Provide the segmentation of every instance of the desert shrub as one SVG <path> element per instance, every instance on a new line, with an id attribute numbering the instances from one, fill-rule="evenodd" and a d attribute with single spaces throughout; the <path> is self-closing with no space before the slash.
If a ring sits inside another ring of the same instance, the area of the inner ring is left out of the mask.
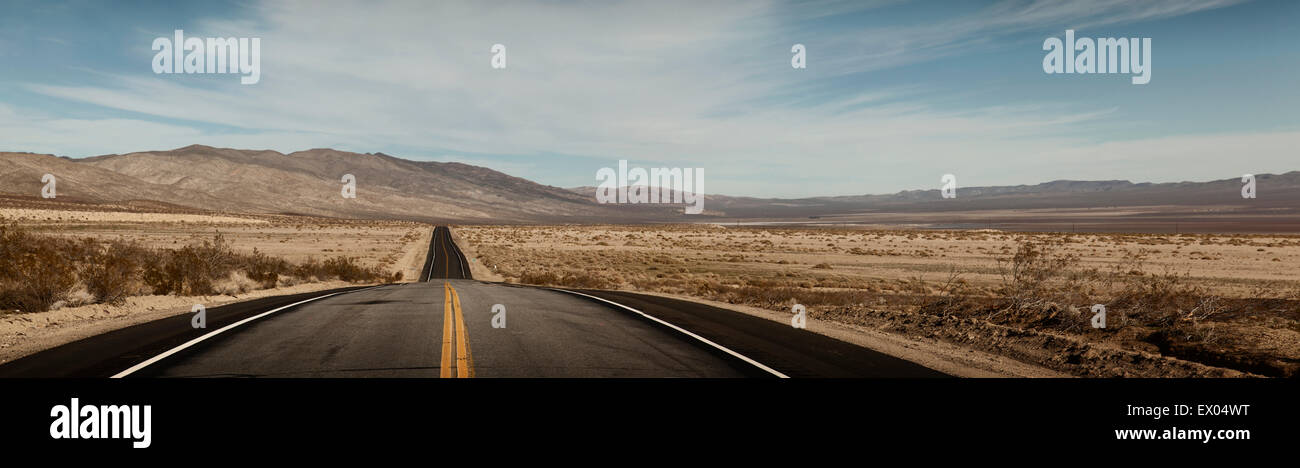
<path id="1" fill-rule="evenodd" d="M 192 243 L 175 250 L 159 250 L 145 265 L 144 281 L 152 288 L 154 294 L 205 295 L 215 293 L 213 282 L 228 276 L 238 264 L 238 256 L 232 252 L 222 235 L 217 233 L 212 240 L 204 240 L 200 243 Z"/>
<path id="2" fill-rule="evenodd" d="M 815 306 L 846 306 L 866 304 L 871 303 L 875 295 L 863 290 L 820 290 L 787 286 L 777 287 L 767 287 L 744 286 L 727 290 L 719 299 L 732 303 L 744 303 L 769 308 L 784 308 L 796 303 L 810 307 Z"/>
<path id="3" fill-rule="evenodd" d="M 549 271 L 538 272 L 534 271 L 525 271 L 520 276 L 518 281 L 523 284 L 546 285 L 559 285 L 560 277 L 554 273 Z"/>
<path id="4" fill-rule="evenodd" d="M 518 277 L 518 282 L 524 284 L 558 286 L 593 289 L 607 289 L 618 285 L 617 283 L 602 276 L 585 272 L 577 272 L 571 271 L 560 274 L 549 271 L 525 271 Z"/>
<path id="5" fill-rule="evenodd" d="M 97 303 L 121 304 L 127 297 L 138 293 L 136 286 L 140 271 L 143 266 L 143 259 L 149 256 L 149 251 L 134 243 L 117 241 L 101 246 L 94 246 L 92 256 L 80 266 L 79 276 L 87 291 Z"/>
<path id="6" fill-rule="evenodd" d="M 560 279 L 560 285 L 570 287 L 594 289 L 602 289 L 609 288 L 613 283 L 601 276 L 589 274 L 584 272 L 578 273 L 569 273 Z"/>
<path id="7" fill-rule="evenodd" d="M 1167 271 L 1162 274 L 1145 273 L 1144 260 L 1146 251 L 1129 252 L 1125 260 L 1115 265 L 1110 271 L 1076 269 L 1077 257 L 1056 254 L 1051 245 L 1021 242 L 1012 258 L 999 259 L 1004 282 L 998 292 L 1005 302 L 988 317 L 1000 323 L 1077 332 L 1088 330 L 1088 318 L 1092 315 L 1089 308 L 1094 304 L 1105 304 L 1108 314 L 1108 331 L 1134 325 L 1161 329 L 1194 327 L 1198 321 L 1209 319 L 1222 312 L 1221 299 L 1202 286 L 1192 284 L 1188 275 L 1180 275 Z"/>
<path id="8" fill-rule="evenodd" d="M 274 288 L 279 283 L 280 277 L 291 273 L 293 269 L 289 262 L 282 259 L 270 257 L 255 248 L 252 254 L 242 258 L 243 269 L 246 273 L 247 278 L 258 283 L 263 288 Z"/>
<path id="9" fill-rule="evenodd" d="M 322 265 L 327 275 L 332 276 L 344 281 L 354 282 L 374 278 L 374 273 L 358 265 L 353 257 L 340 256 L 328 259 Z"/>
<path id="10" fill-rule="evenodd" d="M 309 258 L 304 262 L 299 264 L 293 268 L 293 275 L 299 278 L 312 281 L 323 279 L 326 277 L 325 270 L 321 263 L 313 258 Z"/>
<path id="11" fill-rule="evenodd" d="M 151 289 L 152 294 L 165 295 L 174 293 L 179 294 L 181 290 L 182 280 L 180 272 L 177 265 L 171 261 L 170 251 L 160 251 L 143 259 L 141 278 L 144 284 Z"/>
<path id="12" fill-rule="evenodd" d="M 1209 319 L 1222 312 L 1221 298 L 1210 293 L 1206 288 L 1190 283 L 1187 276 L 1166 272 L 1162 274 L 1146 275 L 1129 275 L 1122 287 L 1110 301 L 1110 308 L 1125 312 L 1125 317 L 1136 321 L 1140 324 L 1153 327 L 1166 327 L 1184 324 L 1193 324 L 1199 321 Z"/>
<path id="13" fill-rule="evenodd" d="M 719 281 L 715 279 L 699 279 L 693 282 L 693 290 L 689 291 L 693 294 L 704 297 L 714 297 L 728 288 Z"/>
<path id="14" fill-rule="evenodd" d="M 212 241 L 203 240 L 201 244 L 190 244 L 176 251 L 172 257 L 181 269 L 186 292 L 193 295 L 210 294 L 214 292 L 213 282 L 229 275 L 237 265 L 237 258 L 225 241 L 223 236 L 217 233 Z"/>
<path id="15" fill-rule="evenodd" d="M 1022 241 L 1017 246 L 1017 250 L 1010 258 L 997 258 L 1002 281 L 1000 292 L 1009 302 L 1009 309 L 1015 310 L 1040 308 L 1050 303 L 1063 301 L 1062 294 L 1071 290 L 1066 273 L 1079 262 L 1076 256 L 1056 252 L 1053 245 L 1031 241 Z"/>
<path id="16" fill-rule="evenodd" d="M 43 311 L 65 300 L 75 291 L 71 303 L 99 303 L 120 304 L 126 297 L 142 293 L 188 295 L 237 294 L 258 288 L 274 288 L 282 283 L 296 284 L 299 279 L 317 279 L 338 278 L 349 282 L 372 281 L 401 281 L 401 273 L 390 273 L 378 267 L 363 267 L 350 257 L 335 257 L 322 263 L 311 260 L 299 266 L 256 250 L 249 256 L 234 252 L 221 234 L 174 249 L 151 249 L 134 242 L 116 241 L 104 243 L 88 238 L 74 240 L 32 234 L 16 226 L 0 225 L 0 310 Z"/>
<path id="17" fill-rule="evenodd" d="M 62 239 L 34 235 L 13 227 L 0 227 L 0 309 L 10 309 L 28 312 L 48 310 L 51 306 L 65 298 L 76 283 L 75 253 L 79 251 L 75 243 Z"/>
<path id="18" fill-rule="evenodd" d="M 310 259 L 292 269 L 294 276 L 319 280 L 334 278 L 350 282 L 385 281 L 396 281 L 401 279 L 401 273 L 390 274 L 378 267 L 365 267 L 358 264 L 355 257 L 339 256 L 327 259 L 323 262 L 319 262 L 314 259 Z"/>
<path id="19" fill-rule="evenodd" d="M 234 296 L 256 289 L 261 284 L 249 278 L 245 272 L 241 270 L 234 270 L 224 278 L 219 279 L 213 283 L 213 288 L 214 292 L 225 295 Z"/>

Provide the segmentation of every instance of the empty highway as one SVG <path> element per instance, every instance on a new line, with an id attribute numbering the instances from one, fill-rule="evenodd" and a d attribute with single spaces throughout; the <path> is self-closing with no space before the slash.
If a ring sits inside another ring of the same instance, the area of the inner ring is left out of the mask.
<path id="1" fill-rule="evenodd" d="M 775 377 L 943 377 L 940 373 L 909 362 L 784 324 L 692 302 L 624 292 L 564 290 L 472 280 L 468 260 L 455 243 L 447 227 L 435 227 L 420 281 L 263 299 L 209 309 L 208 329 L 190 329 L 188 314 L 130 327 L 56 347 L 0 366 L 0 377 L 301 377 L 334 378 L 397 377 L 430 378 L 621 378 L 684 377 L 688 378 Z"/>

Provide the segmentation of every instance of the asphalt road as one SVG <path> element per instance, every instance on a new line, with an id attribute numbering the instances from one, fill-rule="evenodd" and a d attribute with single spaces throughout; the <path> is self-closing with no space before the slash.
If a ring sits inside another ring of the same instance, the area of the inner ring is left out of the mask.
<path id="1" fill-rule="evenodd" d="M 916 364 L 773 321 L 692 302 L 631 293 L 602 291 L 569 291 L 472 280 L 467 260 L 451 239 L 448 227 L 435 228 L 420 282 L 269 298 L 208 309 L 208 329 L 192 330 L 188 314 L 130 327 L 47 350 L 0 366 L 0 377 L 472 377 L 702 377 L 943 377 L 939 373 Z"/>
<path id="2" fill-rule="evenodd" d="M 434 229 L 431 239 L 429 250 L 423 269 L 421 281 L 430 281 L 436 279 L 471 279 L 472 275 L 468 264 L 468 260 L 451 238 L 450 229 L 446 226 L 439 226 Z"/>

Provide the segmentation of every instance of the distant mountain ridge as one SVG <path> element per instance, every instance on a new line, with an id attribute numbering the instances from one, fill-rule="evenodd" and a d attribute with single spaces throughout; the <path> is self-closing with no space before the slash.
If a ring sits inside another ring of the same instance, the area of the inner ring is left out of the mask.
<path id="1" fill-rule="evenodd" d="M 589 201 L 564 189 L 542 185 L 485 168 L 453 162 L 412 161 L 377 153 L 356 153 L 327 149 L 313 149 L 286 154 L 267 150 L 243 150 L 193 145 L 173 150 L 115 154 L 75 159 L 25 153 L 0 153 L 0 161 L 13 162 L 0 171 L 1 191 L 35 196 L 40 191 L 42 173 L 56 174 L 58 195 L 97 203 L 137 199 L 157 200 L 206 210 L 361 218 L 392 218 L 460 221 L 534 222 L 609 218 L 624 219 L 641 216 Z M 356 177 L 357 197 L 349 200 L 341 196 L 343 174 L 351 174 Z"/>
<path id="2" fill-rule="evenodd" d="M 939 189 L 908 190 L 887 194 L 812 197 L 792 199 L 741 197 L 709 194 L 705 196 L 705 208 L 711 212 L 725 213 L 729 218 L 790 218 L 876 212 L 894 212 L 929 213 L 949 211 L 1009 210 L 1084 208 L 1175 205 L 1180 206 L 1238 205 L 1245 203 L 1240 195 L 1242 184 L 1239 177 L 1205 182 L 1137 183 L 1125 180 L 1088 181 L 1058 180 L 1031 185 L 958 187 L 956 199 L 943 199 Z M 1263 194 L 1249 203 L 1255 210 L 1300 209 L 1300 171 L 1291 171 L 1283 174 L 1256 174 L 1256 183 Z M 568 188 L 572 192 L 594 197 L 596 186 Z"/>
<path id="3" fill-rule="evenodd" d="M 959 187 L 957 199 L 942 199 L 939 190 L 912 190 L 889 194 L 776 199 L 706 194 L 703 215 L 683 215 L 681 205 L 597 204 L 594 187 L 562 188 L 544 185 L 486 168 L 454 162 L 413 161 L 379 153 L 355 153 L 324 148 L 285 153 L 268 150 L 245 150 L 193 145 L 173 150 L 114 154 L 77 159 L 30 153 L 0 153 L 0 192 L 26 196 L 39 196 L 42 174 L 55 174 L 59 197 L 96 203 L 151 201 L 211 211 L 325 216 L 349 218 L 389 218 L 452 222 L 538 223 L 543 222 L 691 222 L 725 219 L 788 219 L 846 215 L 867 216 L 876 213 L 938 213 L 958 211 L 1096 208 L 1124 206 L 1231 206 L 1243 212 L 1288 213 L 1300 209 L 1300 171 L 1257 175 L 1259 199 L 1242 201 L 1239 178 L 1203 182 L 1137 183 L 1122 180 L 1088 181 L 1058 180 L 1032 185 L 980 187 Z M 357 198 L 347 200 L 340 195 L 343 174 L 352 174 L 357 180 Z"/>

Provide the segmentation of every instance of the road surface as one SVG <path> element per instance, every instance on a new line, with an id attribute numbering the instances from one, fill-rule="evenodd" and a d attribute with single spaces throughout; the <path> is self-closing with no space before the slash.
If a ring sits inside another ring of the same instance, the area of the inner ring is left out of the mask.
<path id="1" fill-rule="evenodd" d="M 404 377 L 427 378 L 512 377 L 678 377 L 701 378 L 756 377 L 943 377 L 939 371 L 767 319 L 687 301 L 613 291 L 575 291 L 472 280 L 468 260 L 452 240 L 448 227 L 436 227 L 431 238 L 429 254 L 419 282 L 355 288 L 257 300 L 208 309 L 208 328 L 192 330 L 188 314 L 172 317 L 84 339 L 0 365 L 0 377 Z"/>

